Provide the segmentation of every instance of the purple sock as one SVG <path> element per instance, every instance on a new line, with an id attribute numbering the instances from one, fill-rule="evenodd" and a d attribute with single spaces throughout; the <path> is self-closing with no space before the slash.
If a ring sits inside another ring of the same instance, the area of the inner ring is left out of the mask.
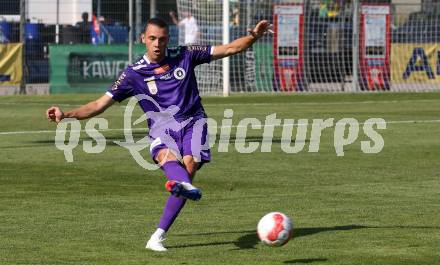
<path id="1" fill-rule="evenodd" d="M 186 199 L 178 198 L 172 195 L 170 195 L 165 205 L 165 207 L 159 223 L 158 227 L 166 231 L 170 228 L 174 221 L 185 204 Z M 168 180 L 174 180 L 182 182 L 186 182 L 191 183 L 191 180 L 186 170 L 179 161 L 167 161 L 162 167 L 166 176 Z"/>

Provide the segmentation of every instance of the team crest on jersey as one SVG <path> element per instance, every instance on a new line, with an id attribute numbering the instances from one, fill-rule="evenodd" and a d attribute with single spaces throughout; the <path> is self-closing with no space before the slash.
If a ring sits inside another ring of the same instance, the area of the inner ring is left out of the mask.
<path id="1" fill-rule="evenodd" d="M 186 73 L 184 69 L 180 67 L 179 67 L 175 69 L 173 73 L 175 78 L 179 80 L 181 80 L 185 78 Z"/>
<path id="2" fill-rule="evenodd" d="M 149 77 L 151 78 L 147 78 L 143 80 L 147 83 L 147 86 L 149 91 L 152 95 L 156 95 L 158 91 L 157 84 L 156 86 L 155 78 L 153 77 Z"/>

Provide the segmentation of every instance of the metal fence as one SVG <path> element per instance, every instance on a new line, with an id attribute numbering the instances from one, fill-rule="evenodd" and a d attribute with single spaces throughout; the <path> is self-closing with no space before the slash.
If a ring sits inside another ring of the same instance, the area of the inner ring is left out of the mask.
<path id="1" fill-rule="evenodd" d="M 276 5 L 302 6 L 300 24 L 287 25 L 298 37 L 289 31 L 284 33 L 280 23 L 275 35 L 267 35 L 246 52 L 230 58 L 228 69 L 220 60 L 196 69 L 201 92 L 205 94 L 222 94 L 225 81 L 230 92 L 284 92 L 397 91 L 427 91 L 440 89 L 440 2 L 434 1 L 413 2 L 367 1 L 318 0 L 296 1 L 256 0 L 237 0 L 228 2 L 228 28 L 230 41 L 246 34 L 246 30 L 262 19 L 276 21 Z M 183 26 L 174 25 L 169 13 L 176 10 L 178 21 L 190 16 L 196 19 L 198 26 L 198 43 L 203 44 L 217 45 L 222 43 L 225 31 L 223 11 L 225 1 L 211 0 L 164 0 L 160 1 L 130 0 L 0 0 L 0 45 L 22 43 L 22 77 L 19 84 L 10 82 L 6 74 L 0 73 L 0 94 L 27 93 L 66 93 L 103 91 L 128 63 L 129 41 L 134 42 L 133 59 L 143 54 L 144 48 L 139 42 L 139 35 L 148 17 L 161 17 L 170 24 L 170 46 L 184 44 L 185 31 Z M 364 5 L 389 7 L 389 16 L 381 18 L 379 14 L 363 14 Z M 386 34 L 383 43 L 367 46 L 368 38 L 374 40 L 381 34 Z M 277 43 L 282 38 L 296 45 L 281 47 Z M 129 38 L 129 17 L 133 18 L 133 39 Z M 291 14 L 286 17 L 294 24 L 296 20 Z M 129 2 L 133 7 L 130 15 Z"/>

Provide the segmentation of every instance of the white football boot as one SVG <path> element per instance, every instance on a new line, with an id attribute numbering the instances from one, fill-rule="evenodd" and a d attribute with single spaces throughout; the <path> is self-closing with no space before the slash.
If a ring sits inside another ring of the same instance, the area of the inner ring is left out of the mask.
<path id="1" fill-rule="evenodd" d="M 166 239 L 165 236 L 165 232 L 161 229 L 159 228 L 150 238 L 146 245 L 146 249 L 148 249 L 159 252 L 164 252 L 168 250 L 163 246 L 162 242 Z"/>

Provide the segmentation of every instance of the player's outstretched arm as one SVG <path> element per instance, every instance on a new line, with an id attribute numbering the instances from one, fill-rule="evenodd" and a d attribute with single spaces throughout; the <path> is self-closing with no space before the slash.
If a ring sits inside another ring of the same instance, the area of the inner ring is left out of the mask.
<path id="1" fill-rule="evenodd" d="M 252 29 L 247 29 L 250 35 L 243 37 L 237 39 L 228 44 L 215 46 L 212 56 L 212 60 L 215 60 L 230 56 L 241 52 L 245 50 L 249 47 L 256 41 L 260 38 L 265 35 L 269 32 L 272 33 L 270 28 L 270 24 L 267 20 L 263 20 L 258 22 L 256 26 Z"/>
<path id="2" fill-rule="evenodd" d="M 88 103 L 80 107 L 64 113 L 59 107 L 55 106 L 50 107 L 46 112 L 46 117 L 51 121 L 58 123 L 65 118 L 75 118 L 80 120 L 90 118 L 95 116 L 103 112 L 115 102 L 112 98 L 107 95 L 103 95 L 103 96 L 96 100 Z"/>

